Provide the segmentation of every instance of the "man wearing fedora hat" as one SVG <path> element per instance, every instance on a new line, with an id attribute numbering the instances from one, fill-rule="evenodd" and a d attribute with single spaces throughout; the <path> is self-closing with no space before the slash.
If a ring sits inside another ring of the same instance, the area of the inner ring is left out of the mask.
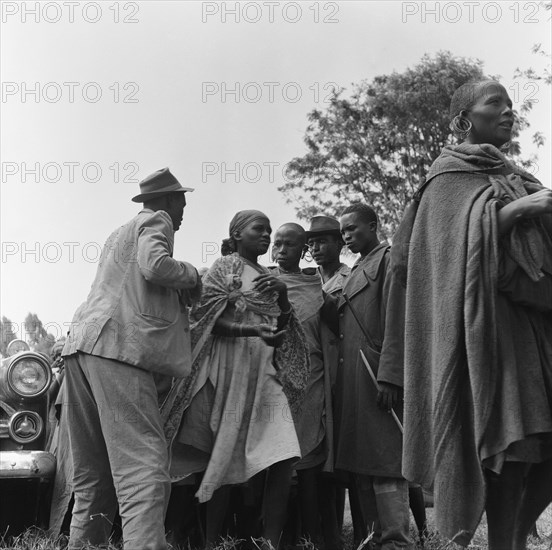
<path id="1" fill-rule="evenodd" d="M 191 370 L 190 338 L 186 306 L 200 294 L 200 279 L 193 265 L 173 258 L 174 233 L 179 229 L 186 203 L 185 192 L 194 190 L 182 186 L 166 167 L 149 176 L 140 183 L 140 194 L 131 199 L 145 206 L 131 221 L 112 232 L 104 246 L 95 278 L 88 297 L 75 314 L 64 350 L 69 434 L 74 472 L 75 501 L 71 525 L 69 549 L 77 549 L 87 544 L 98 545 L 107 543 L 118 502 L 125 548 L 149 550 L 165 549 L 164 518 L 170 490 L 167 450 L 159 413 L 156 381 L 173 377 L 185 377 Z"/>
<path id="2" fill-rule="evenodd" d="M 318 272 L 322 282 L 322 287 L 325 297 L 325 305 L 322 311 L 324 323 L 321 324 L 321 340 L 324 356 L 329 366 L 330 396 L 325 403 L 330 412 L 332 421 L 327 430 L 333 446 L 333 397 L 339 357 L 339 350 L 337 302 L 346 279 L 350 272 L 350 267 L 339 260 L 344 243 L 341 236 L 339 221 L 331 216 L 318 215 L 311 218 L 310 227 L 306 234 L 310 253 L 318 266 Z M 344 484 L 348 487 L 351 512 L 353 521 L 355 546 L 358 546 L 366 536 L 355 487 L 344 474 L 339 475 L 328 475 L 322 479 L 319 491 L 323 492 L 325 497 L 322 505 L 325 509 L 326 517 L 329 517 L 328 510 L 333 507 L 337 516 L 337 522 L 340 529 L 343 523 L 345 500 Z M 331 547 L 338 549 L 343 547 L 342 541 L 334 541 Z"/>
<path id="3" fill-rule="evenodd" d="M 323 284 L 323 290 L 328 294 L 334 294 L 339 293 L 350 271 L 350 267 L 340 261 L 340 254 L 344 243 L 341 237 L 339 222 L 337 219 L 324 215 L 319 215 L 311 218 L 311 224 L 307 234 L 307 241 L 311 255 L 319 267 L 319 271 Z"/>

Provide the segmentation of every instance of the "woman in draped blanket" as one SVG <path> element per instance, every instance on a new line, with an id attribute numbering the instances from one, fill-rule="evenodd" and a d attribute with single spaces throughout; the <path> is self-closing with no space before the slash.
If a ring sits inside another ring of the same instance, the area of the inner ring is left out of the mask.
<path id="1" fill-rule="evenodd" d="M 404 336 L 385 340 L 382 361 L 399 361 L 404 343 L 405 395 L 403 474 L 408 480 L 418 482 L 434 490 L 436 526 L 446 537 L 467 546 L 486 509 L 490 550 L 523 550 L 529 528 L 552 499 L 552 195 L 534 177 L 513 165 L 498 149 L 510 140 L 514 118 L 511 101 L 504 87 L 492 80 L 465 84 L 456 91 L 451 101 L 451 127 L 463 142 L 456 146 L 447 146 L 432 166 L 414 205 L 409 208 L 393 241 L 391 306 L 386 321 L 395 332 L 397 319 L 403 314 Z M 405 303 L 400 304 L 401 285 Z"/>
<path id="2" fill-rule="evenodd" d="M 229 494 L 229 485 L 242 483 L 268 468 L 263 507 L 263 537 L 277 548 L 284 521 L 293 463 L 301 457 L 293 419 L 302 398 L 309 375 L 308 350 L 304 333 L 287 296 L 286 285 L 257 262 L 257 258 L 269 249 L 271 230 L 269 220 L 261 211 L 247 210 L 236 213 L 230 224 L 229 237 L 223 241 L 222 255 L 204 275 L 202 299 L 192 312 L 192 331 L 193 361 L 192 374 L 173 387 L 162 408 L 166 435 L 172 447 L 171 476 L 175 481 L 195 472 L 204 472 L 197 496 L 200 502 L 207 502 L 207 543 L 212 544 L 220 537 Z"/>

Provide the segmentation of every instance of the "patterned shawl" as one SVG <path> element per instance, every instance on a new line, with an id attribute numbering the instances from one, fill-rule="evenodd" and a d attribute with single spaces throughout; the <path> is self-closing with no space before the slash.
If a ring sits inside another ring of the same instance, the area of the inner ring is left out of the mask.
<path id="1" fill-rule="evenodd" d="M 178 432 L 183 414 L 195 394 L 198 379 L 206 374 L 200 372 L 203 356 L 211 348 L 212 331 L 216 321 L 230 303 L 235 306 L 235 321 L 240 322 L 246 309 L 277 318 L 280 312 L 277 302 L 278 294 L 273 291 L 260 293 L 254 290 L 241 291 L 241 278 L 246 260 L 234 253 L 218 259 L 204 276 L 202 300 L 192 309 L 191 341 L 192 347 L 192 368 L 189 377 L 176 381 L 161 407 L 161 415 L 164 425 L 165 436 L 169 446 Z M 283 344 L 274 350 L 274 365 L 277 371 L 277 378 L 281 383 L 289 403 L 292 414 L 296 413 L 301 403 L 310 373 L 309 354 L 304 332 L 293 309 L 287 325 Z"/>

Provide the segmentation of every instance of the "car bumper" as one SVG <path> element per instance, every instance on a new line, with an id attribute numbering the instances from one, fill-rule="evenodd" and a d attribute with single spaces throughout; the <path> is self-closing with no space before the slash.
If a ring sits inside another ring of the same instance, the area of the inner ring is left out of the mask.
<path id="1" fill-rule="evenodd" d="M 54 479 L 56 468 L 56 459 L 53 454 L 45 451 L 2 451 L 0 454 L 0 479 L 34 478 L 37 479 Z"/>

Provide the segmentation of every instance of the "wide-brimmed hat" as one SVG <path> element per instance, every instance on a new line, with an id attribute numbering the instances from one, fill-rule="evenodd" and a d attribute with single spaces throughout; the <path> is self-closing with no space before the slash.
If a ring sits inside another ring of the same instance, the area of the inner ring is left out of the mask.
<path id="1" fill-rule="evenodd" d="M 170 172 L 169 168 L 163 168 L 146 177 L 146 178 L 139 183 L 141 193 L 132 198 L 132 202 L 142 202 L 175 192 L 190 192 L 195 190 L 193 188 L 183 187 L 178 181 L 174 175 Z"/>
<path id="2" fill-rule="evenodd" d="M 309 229 L 306 233 L 307 239 L 317 235 L 333 235 L 341 237 L 340 229 L 340 225 L 338 220 L 329 216 L 322 215 L 318 215 L 311 218 L 311 224 Z"/>

